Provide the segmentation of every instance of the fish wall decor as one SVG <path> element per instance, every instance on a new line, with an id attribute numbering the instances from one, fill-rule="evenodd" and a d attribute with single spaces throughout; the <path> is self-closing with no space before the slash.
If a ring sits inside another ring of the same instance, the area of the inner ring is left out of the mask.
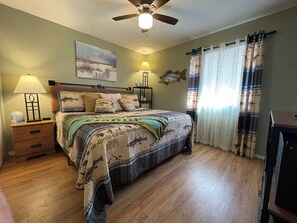
<path id="1" fill-rule="evenodd" d="M 182 70 L 181 72 L 177 71 L 174 72 L 170 70 L 167 70 L 165 74 L 160 77 L 161 81 L 160 79 L 159 83 L 165 83 L 167 86 L 169 83 L 176 82 L 174 81 L 180 82 L 180 79 L 186 80 L 186 75 L 187 69 Z"/>

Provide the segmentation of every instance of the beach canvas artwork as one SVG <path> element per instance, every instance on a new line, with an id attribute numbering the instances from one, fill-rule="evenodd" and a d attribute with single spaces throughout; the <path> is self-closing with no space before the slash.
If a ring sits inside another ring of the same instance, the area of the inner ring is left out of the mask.
<path id="1" fill-rule="evenodd" d="M 117 81 L 117 74 L 116 70 L 117 58 L 115 53 L 111 51 L 104 49 L 99 48 L 82 42 L 76 41 L 76 63 L 77 77 L 108 81 Z"/>

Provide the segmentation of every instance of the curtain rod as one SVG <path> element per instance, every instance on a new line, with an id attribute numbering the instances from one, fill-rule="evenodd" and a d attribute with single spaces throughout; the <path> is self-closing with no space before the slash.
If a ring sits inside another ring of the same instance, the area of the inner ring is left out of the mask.
<path id="1" fill-rule="evenodd" d="M 201 47 L 197 48 L 199 49 L 192 49 L 192 51 L 191 52 L 187 52 L 186 55 L 195 54 L 198 52 Z M 273 31 L 266 33 L 264 33 L 264 38 L 269 35 L 274 34 L 278 31 L 274 30 Z M 226 42 L 226 46 L 228 46 L 236 43 L 236 41 L 231 42 L 227 43 Z M 210 47 L 206 48 L 202 49 L 205 51 L 210 50 Z M 244 42 L 245 41 L 245 37 L 244 39 L 241 39 L 240 42 Z M 217 46 L 212 47 L 215 49 L 215 48 L 219 48 L 220 47 L 219 45 Z M 248 35 L 250 36 L 258 35 L 255 33 L 253 34 Z"/>

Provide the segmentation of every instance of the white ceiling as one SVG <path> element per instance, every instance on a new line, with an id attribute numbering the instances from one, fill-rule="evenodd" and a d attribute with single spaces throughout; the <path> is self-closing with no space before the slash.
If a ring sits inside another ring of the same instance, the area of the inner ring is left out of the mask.
<path id="1" fill-rule="evenodd" d="M 121 46 L 144 54 L 148 54 L 195 39 L 201 36 L 243 23 L 247 21 L 280 11 L 297 5 L 297 0 L 185 0 L 172 0 L 160 8 L 155 11 L 158 13 L 168 15 L 179 19 L 178 23 L 174 26 L 170 25 L 154 20 L 154 26 L 146 33 L 141 33 L 138 24 L 138 19 L 134 18 L 115 22 L 112 17 L 128 14 L 138 13 L 137 9 L 127 0 L 0 0 L 0 3 L 20 10 L 45 19 Z"/>

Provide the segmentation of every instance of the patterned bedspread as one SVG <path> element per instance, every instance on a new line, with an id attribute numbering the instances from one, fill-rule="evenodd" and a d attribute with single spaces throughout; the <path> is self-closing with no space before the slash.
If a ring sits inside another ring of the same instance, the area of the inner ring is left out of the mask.
<path id="1" fill-rule="evenodd" d="M 192 143 L 192 120 L 187 114 L 160 110 L 145 109 L 141 109 L 131 112 L 118 112 L 114 114 L 108 114 L 109 117 L 116 117 L 155 116 L 162 117 L 168 121 L 167 126 L 163 133 L 162 137 L 158 139 L 149 131 L 143 126 L 133 123 L 110 123 L 102 122 L 96 123 L 92 122 L 80 126 L 75 132 L 72 146 L 67 146 L 69 129 L 67 127 L 67 122 L 77 116 L 94 117 L 95 113 L 56 113 L 57 135 L 57 141 L 70 158 L 76 165 L 78 169 L 78 178 L 76 186 L 79 189 L 84 189 L 84 205 L 86 217 L 88 222 L 105 222 L 106 216 L 104 208 L 104 204 L 112 204 L 114 200 L 112 185 L 124 184 L 132 182 L 137 176 L 146 170 L 151 168 L 182 151 L 191 153 Z M 106 113 L 101 116 L 106 117 Z M 98 118 L 98 112 L 95 117 Z"/>
<path id="2" fill-rule="evenodd" d="M 99 123 L 112 124 L 133 124 L 140 125 L 145 128 L 154 135 L 156 139 L 160 139 L 163 135 L 166 128 L 168 124 L 168 120 L 166 117 L 155 115 L 150 115 L 132 116 L 128 115 L 124 116 L 122 115 L 110 117 L 111 116 L 95 115 L 90 118 L 90 115 L 86 116 L 75 116 L 69 119 L 66 124 L 66 134 L 68 139 L 67 144 L 67 148 L 73 144 L 73 139 L 78 129 L 84 125 L 89 124 Z"/>

